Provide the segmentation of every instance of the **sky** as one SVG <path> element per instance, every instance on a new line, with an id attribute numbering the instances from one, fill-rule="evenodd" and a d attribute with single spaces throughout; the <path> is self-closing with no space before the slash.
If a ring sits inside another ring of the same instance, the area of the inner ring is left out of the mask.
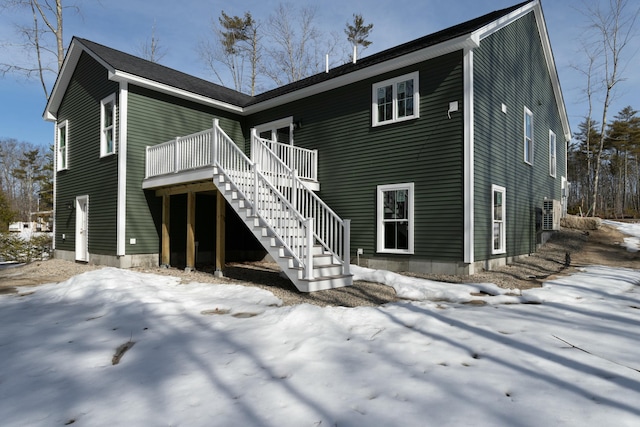
<path id="1" fill-rule="evenodd" d="M 267 289 L 226 284 L 178 283 L 181 279 L 107 267 L 77 275 L 64 282 L 19 288 L 18 294 L 0 294 L 0 412 L 4 426 L 109 426 L 113 425 L 194 426 L 406 426 L 605 426 L 640 426 L 640 270 L 588 265 L 571 275 L 554 278 L 537 288 L 522 291 L 503 289 L 491 284 L 447 284 L 352 266 L 357 279 L 392 285 L 403 300 L 377 307 L 323 307 L 307 304 L 286 306 Z M 640 226 L 609 222 L 634 238 L 626 242 L 628 248 L 636 252 Z"/>
<path id="2" fill-rule="evenodd" d="M 281 1 L 265 0 L 260 2 L 240 1 L 230 2 L 218 0 L 181 0 L 156 0 L 152 2 L 140 0 L 78 0 L 80 14 L 68 9 L 64 19 L 64 39 L 67 47 L 73 35 L 84 38 L 130 53 L 140 55 L 140 46 L 150 39 L 153 27 L 161 47 L 166 51 L 162 64 L 199 77 L 216 81 L 198 57 L 197 46 L 210 32 L 210 22 L 219 16 L 222 10 L 231 15 L 240 15 L 249 10 L 257 20 L 265 20 Z M 341 34 L 354 13 L 362 14 L 366 23 L 374 23 L 374 28 L 369 39 L 373 44 L 360 56 L 366 56 L 496 10 L 517 4 L 520 0 L 424 0 L 418 1 L 396 0 L 390 8 L 388 2 L 364 0 L 326 0 L 320 3 L 296 0 L 295 5 L 317 5 L 316 24 L 325 31 Z M 542 4 L 569 117 L 574 132 L 587 111 L 583 91 L 586 79 L 571 66 L 584 64 L 585 58 L 581 47 L 587 19 L 579 11 L 584 0 L 569 0 L 557 1 L 543 0 Z M 44 146 L 51 145 L 53 136 L 53 124 L 43 121 L 42 115 L 46 102 L 40 83 L 37 79 L 30 80 L 14 75 L 0 76 L 0 138 L 12 138 Z M 636 37 L 628 48 L 624 82 L 620 83 L 610 117 L 628 105 L 640 110 L 640 74 L 635 71 L 640 68 L 640 37 Z M 23 51 L 3 43 L 18 41 L 15 24 L 28 23 L 29 15 L 11 10 L 0 10 L 0 63 L 28 61 Z M 47 82 L 50 88 L 55 78 L 52 74 Z"/>

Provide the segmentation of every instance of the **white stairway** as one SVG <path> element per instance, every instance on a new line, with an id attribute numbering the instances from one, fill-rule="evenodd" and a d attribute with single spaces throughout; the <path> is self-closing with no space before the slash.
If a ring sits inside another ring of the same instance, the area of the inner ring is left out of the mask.
<path id="1" fill-rule="evenodd" d="M 242 192 L 231 176 L 233 172 L 224 171 L 220 166 L 215 166 L 214 171 L 214 182 L 219 191 L 223 194 L 226 200 L 280 267 L 286 275 L 301 292 L 310 292 L 348 286 L 352 285 L 352 275 L 344 272 L 344 265 L 313 238 L 309 241 L 308 230 L 294 216 L 288 213 L 282 202 L 273 197 L 272 190 L 262 187 L 258 194 L 259 206 L 256 213 L 255 204 L 255 194 L 248 195 L 252 190 Z M 310 252 L 312 269 L 306 270 L 304 262 L 295 255 L 296 251 L 291 248 L 300 248 L 304 251 L 310 251 L 305 247 L 308 241 L 312 242 Z M 275 219 L 267 213 L 280 211 L 280 217 Z M 250 182 L 253 178 L 244 176 L 241 180 L 245 183 Z M 285 215 L 281 214 L 284 210 Z"/>

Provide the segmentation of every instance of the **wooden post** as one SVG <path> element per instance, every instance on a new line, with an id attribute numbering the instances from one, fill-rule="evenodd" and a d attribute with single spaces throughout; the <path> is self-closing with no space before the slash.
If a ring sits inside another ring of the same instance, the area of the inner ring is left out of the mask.
<path id="1" fill-rule="evenodd" d="M 170 204 L 171 196 L 167 194 L 162 196 L 162 221 L 161 252 L 161 267 L 169 267 L 170 263 Z"/>
<path id="2" fill-rule="evenodd" d="M 216 242 L 215 257 L 216 269 L 214 275 L 222 278 L 225 265 L 225 227 L 226 215 L 225 217 L 226 202 L 221 191 L 216 192 L 217 197 L 216 214 Z"/>
<path id="3" fill-rule="evenodd" d="M 195 271 L 195 219 L 196 197 L 196 193 L 190 190 L 187 194 L 187 234 L 186 257 L 186 266 L 185 271 Z"/>

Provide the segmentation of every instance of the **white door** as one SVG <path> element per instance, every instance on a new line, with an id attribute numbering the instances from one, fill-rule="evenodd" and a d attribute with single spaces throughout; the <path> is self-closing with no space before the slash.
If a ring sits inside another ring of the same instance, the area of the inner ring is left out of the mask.
<path id="1" fill-rule="evenodd" d="M 76 199 L 76 221 L 75 244 L 75 257 L 77 261 L 82 261 L 86 262 L 89 260 L 88 247 L 88 195 L 83 196 L 78 196 Z"/>

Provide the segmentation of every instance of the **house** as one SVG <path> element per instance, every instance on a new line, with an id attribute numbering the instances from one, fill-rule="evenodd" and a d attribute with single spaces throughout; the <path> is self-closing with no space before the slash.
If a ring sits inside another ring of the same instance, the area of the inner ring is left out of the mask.
<path id="1" fill-rule="evenodd" d="M 228 260 L 263 258 L 268 252 L 302 292 L 350 285 L 349 261 L 358 255 L 362 266 L 400 271 L 472 274 L 478 269 L 491 268 L 530 253 L 558 223 L 563 210 L 567 145 L 571 134 L 540 2 L 531 0 L 480 17 L 276 89 L 252 97 L 81 38 L 74 38 L 44 113 L 45 119 L 56 122 L 55 218 L 55 257 L 121 267 L 166 264 L 195 268 L 197 264 L 212 263 L 221 274 Z"/>

